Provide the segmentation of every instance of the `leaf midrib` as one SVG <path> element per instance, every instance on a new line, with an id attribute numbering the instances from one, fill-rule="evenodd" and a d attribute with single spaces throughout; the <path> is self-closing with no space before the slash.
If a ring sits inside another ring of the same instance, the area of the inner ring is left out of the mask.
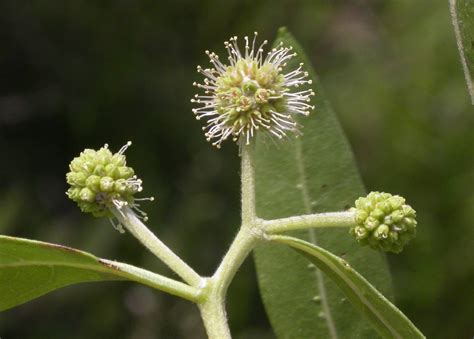
<path id="1" fill-rule="evenodd" d="M 296 147 L 296 153 L 295 151 L 297 167 L 299 178 L 303 203 L 306 215 L 313 213 L 311 206 L 310 196 L 308 187 L 302 147 L 301 139 L 296 139 L 295 143 Z M 337 339 L 338 337 L 337 330 L 332 315 L 328 299 L 322 272 L 316 268 L 315 272 L 317 288 L 319 290 L 319 294 L 329 333 L 333 339 Z M 317 239 L 314 228 L 308 230 L 310 243 L 317 245 Z"/>
<path id="2" fill-rule="evenodd" d="M 395 338 L 402 338 L 398 331 L 390 325 L 390 322 L 383 317 L 372 304 L 364 295 L 363 293 L 359 293 L 358 288 L 353 284 L 351 280 L 346 278 L 346 277 L 337 266 L 333 264 L 330 260 L 326 260 L 325 258 L 320 258 L 320 260 L 326 261 L 326 264 L 343 279 L 355 294 L 357 295 L 364 305 L 366 305 L 372 312 L 383 324 Z"/>
<path id="3" fill-rule="evenodd" d="M 318 259 L 325 263 L 335 273 L 343 280 L 344 280 L 353 292 L 357 295 L 359 299 L 380 321 L 395 338 L 402 338 L 402 336 L 395 328 L 390 325 L 390 321 L 384 318 L 383 314 L 380 314 L 377 310 L 373 305 L 371 301 L 367 299 L 364 295 L 364 293 L 360 293 L 358 288 L 353 284 L 351 280 L 347 278 L 345 274 L 342 273 L 338 266 L 333 263 L 332 260 L 328 259 L 322 255 L 318 255 Z"/>
<path id="4" fill-rule="evenodd" d="M 61 262 L 50 262 L 30 261 L 21 262 L 8 264 L 0 264 L 0 268 L 13 268 L 17 267 L 36 266 L 55 266 L 68 267 L 84 269 L 99 272 L 111 274 L 110 269 L 100 266 L 100 263 L 96 263 L 99 265 L 85 264 L 73 264 Z M 113 272 L 121 272 L 118 268 Z"/>
<path id="5" fill-rule="evenodd" d="M 449 0 L 449 4 L 450 8 L 452 22 L 454 29 L 457 45 L 460 55 L 461 62 L 464 74 L 465 75 L 465 79 L 471 99 L 471 103 L 474 104 L 474 86 L 469 69 L 467 62 L 465 53 L 465 49 L 462 38 L 461 32 L 460 23 L 457 13 L 457 0 Z"/>

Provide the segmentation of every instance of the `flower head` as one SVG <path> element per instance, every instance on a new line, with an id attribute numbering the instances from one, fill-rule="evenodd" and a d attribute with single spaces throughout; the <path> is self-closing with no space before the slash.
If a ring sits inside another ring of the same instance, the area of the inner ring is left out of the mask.
<path id="1" fill-rule="evenodd" d="M 128 205 L 137 212 L 142 219 L 147 220 L 146 213 L 140 210 L 137 201 L 144 200 L 153 200 L 153 197 L 149 198 L 136 199 L 134 195 L 142 190 L 142 181 L 134 174 L 134 170 L 126 165 L 126 158 L 124 153 L 131 144 L 130 141 L 114 154 L 109 149 L 107 143 L 97 151 L 92 149 L 86 149 L 77 157 L 72 160 L 69 166 L 70 170 L 66 175 L 67 183 L 71 186 L 66 193 L 71 200 L 75 201 L 83 212 L 90 213 L 96 217 L 108 217 L 112 220 L 113 215 L 110 208 L 115 208 L 119 210 L 124 206 Z M 122 231 L 121 225 L 117 225 L 112 222 L 115 227 Z"/>
<path id="2" fill-rule="evenodd" d="M 357 241 L 363 245 L 368 245 L 375 249 L 397 253 L 401 252 L 403 248 L 416 234 L 416 211 L 410 206 L 406 204 L 404 198 L 396 195 L 394 196 L 388 193 L 371 192 L 367 197 L 362 197 L 356 200 L 355 205 L 355 220 L 357 225 L 350 229 L 350 233 L 355 237 Z"/>
<path id="3" fill-rule="evenodd" d="M 237 37 L 233 37 L 224 43 L 228 53 L 228 65 L 224 64 L 215 53 L 206 51 L 213 68 L 203 68 L 198 65 L 197 70 L 205 76 L 204 83 L 193 83 L 205 91 L 204 95 L 197 95 L 190 101 L 203 105 L 193 109 L 196 119 L 206 118 L 207 123 L 203 130 L 208 141 L 212 141 L 214 146 L 220 148 L 221 143 L 231 136 L 234 141 L 240 140 L 248 144 L 258 130 L 263 130 L 280 139 L 289 133 L 301 134 L 293 115 L 308 115 L 314 107 L 309 104 L 310 98 L 315 93 L 310 89 L 296 90 L 300 85 L 311 84 L 311 80 L 307 80 L 308 73 L 302 70 L 303 63 L 293 70 L 283 73 L 288 61 L 297 54 L 292 52 L 292 47 L 283 47 L 281 43 L 264 55 L 263 47 L 267 44 L 266 40 L 256 48 L 256 38 L 257 32 L 250 44 L 249 38 L 245 37 L 245 51 L 241 52 L 238 46 Z"/>

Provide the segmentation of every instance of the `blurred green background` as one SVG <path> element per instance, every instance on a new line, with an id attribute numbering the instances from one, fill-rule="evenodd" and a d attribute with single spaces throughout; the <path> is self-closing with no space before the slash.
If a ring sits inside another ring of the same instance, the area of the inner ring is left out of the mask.
<path id="1" fill-rule="evenodd" d="M 200 124 L 192 116 L 190 99 L 194 92 L 192 82 L 200 79 L 195 65 L 207 65 L 206 48 L 224 56 L 223 41 L 234 35 L 260 33 L 260 37 L 272 40 L 279 26 L 286 25 L 306 49 L 349 138 L 368 190 L 383 190 L 404 195 L 419 213 L 419 236 L 402 254 L 389 257 L 394 278 L 398 305 L 429 338 L 471 338 L 474 334 L 474 131 L 474 108 L 470 105 L 458 55 L 446 0 L 274 1 L 253 0 L 201 1 L 176 0 L 171 2 L 142 0 L 88 1 L 24 1 L 0 0 L 0 233 L 60 243 L 90 251 L 99 256 L 128 262 L 166 273 L 170 273 L 128 235 L 119 235 L 106 220 L 97 220 L 82 214 L 65 196 L 65 175 L 69 161 L 85 147 L 101 147 L 106 141 L 115 151 L 129 139 L 135 143 L 126 156 L 144 181 L 146 194 L 157 196 L 157 201 L 144 207 L 150 213 L 150 227 L 201 274 L 211 274 L 229 244 L 239 222 L 239 181 L 237 147 L 229 142 L 219 152 L 204 141 Z M 0 338 L 203 338 L 205 334 L 196 308 L 186 302 L 126 282 L 74 285 L 0 314 Z M 273 338 L 258 295 L 253 263 L 248 260 L 231 287 L 228 307 L 232 330 L 237 338 Z"/>

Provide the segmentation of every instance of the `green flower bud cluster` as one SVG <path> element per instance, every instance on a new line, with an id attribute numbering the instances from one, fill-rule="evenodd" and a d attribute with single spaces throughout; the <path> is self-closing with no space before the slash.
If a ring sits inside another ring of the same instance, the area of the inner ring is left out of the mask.
<path id="1" fill-rule="evenodd" d="M 362 197 L 356 200 L 355 205 L 355 217 L 356 225 L 350 229 L 350 233 L 354 236 L 359 243 L 363 245 L 369 245 L 371 248 L 388 252 L 398 253 L 402 251 L 404 246 L 416 235 L 416 211 L 410 206 L 406 204 L 404 198 L 396 195 L 394 196 L 388 193 L 372 192 L 366 197 Z"/>
<path id="2" fill-rule="evenodd" d="M 193 83 L 206 92 L 202 95 L 196 94 L 191 101 L 203 106 L 192 109 L 197 119 L 205 118 L 208 124 L 203 128 L 207 141 L 214 140 L 213 145 L 219 148 L 222 142 L 228 138 L 248 144 L 258 131 L 263 130 L 280 139 L 284 138 L 288 133 L 301 134 L 295 117 L 299 115 L 307 116 L 314 107 L 309 102 L 314 93 L 312 89 L 296 89 L 301 86 L 308 87 L 311 83 L 308 72 L 303 70 L 303 63 L 290 71 L 286 70 L 287 62 L 296 55 L 291 47 L 283 47 L 281 43 L 264 55 L 263 48 L 268 41 L 256 46 L 256 32 L 252 42 L 245 36 L 245 49 L 241 51 L 237 42 L 237 37 L 233 37 L 224 43 L 229 55 L 228 59 L 229 64 L 222 63 L 216 53 L 206 51 L 213 67 L 209 68 L 198 66 L 197 71 L 205 76 L 203 83 Z"/>
<path id="3" fill-rule="evenodd" d="M 141 180 L 134 175 L 134 170 L 126 165 L 126 158 L 124 154 L 125 150 L 132 144 L 129 142 L 117 153 L 113 154 L 108 148 L 107 144 L 97 151 L 92 149 L 86 149 L 77 157 L 73 159 L 69 166 L 70 170 L 66 175 L 67 183 L 71 186 L 66 193 L 71 200 L 75 201 L 83 212 L 90 213 L 96 217 L 107 217 L 111 218 L 113 216 L 109 209 L 114 206 L 118 208 L 125 204 L 129 203 L 133 205 L 134 199 L 134 195 L 138 192 L 142 191 Z"/>
<path id="4" fill-rule="evenodd" d="M 271 111 L 278 111 L 277 107 L 284 107 L 286 100 L 282 94 L 284 79 L 283 75 L 279 73 L 278 68 L 272 64 L 268 63 L 260 67 L 256 60 L 251 60 L 239 59 L 234 66 L 229 66 L 223 75 L 216 80 L 217 86 L 215 93 L 216 97 L 215 99 L 216 109 L 219 114 L 228 116 L 227 124 L 230 126 L 235 126 L 237 130 L 248 125 L 248 123 L 252 118 L 258 121 L 260 117 L 270 120 L 271 116 Z"/>

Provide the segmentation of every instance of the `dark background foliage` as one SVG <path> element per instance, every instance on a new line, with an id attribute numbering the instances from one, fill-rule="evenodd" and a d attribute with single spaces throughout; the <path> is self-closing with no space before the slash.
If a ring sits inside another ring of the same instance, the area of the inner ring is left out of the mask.
<path id="1" fill-rule="evenodd" d="M 474 334 L 473 319 L 474 251 L 474 157 L 474 113 L 468 99 L 451 26 L 447 0 L 278 1 L 147 1 L 116 0 L 112 1 L 16 1 L 0 0 L 0 233 L 60 243 L 90 251 L 99 256 L 128 262 L 168 273 L 132 238 L 114 231 L 106 220 L 96 220 L 82 213 L 63 195 L 67 188 L 64 178 L 69 161 L 85 147 L 99 147 L 107 141 L 115 151 L 129 139 L 135 143 L 126 155 L 144 181 L 146 194 L 157 196 L 157 201 L 145 207 L 150 214 L 150 227 L 200 273 L 211 275 L 239 225 L 239 183 L 237 147 L 229 143 L 218 152 L 207 144 L 191 112 L 192 82 L 199 79 L 195 66 L 208 64 L 203 50 L 210 49 L 223 55 L 223 41 L 234 35 L 252 34 L 256 29 L 262 38 L 273 39 L 278 26 L 286 25 L 306 48 L 353 146 L 367 189 L 404 194 L 419 213 L 419 236 L 401 255 L 389 257 L 399 306 L 430 338 L 469 338 Z M 129 283 L 103 283 L 72 286 L 0 314 L 0 337 L 6 338 L 201 338 L 205 335 L 196 309 L 192 305 Z M 258 296 L 253 264 L 249 259 L 231 287 L 229 303 L 231 326 L 237 338 L 273 337 Z"/>

